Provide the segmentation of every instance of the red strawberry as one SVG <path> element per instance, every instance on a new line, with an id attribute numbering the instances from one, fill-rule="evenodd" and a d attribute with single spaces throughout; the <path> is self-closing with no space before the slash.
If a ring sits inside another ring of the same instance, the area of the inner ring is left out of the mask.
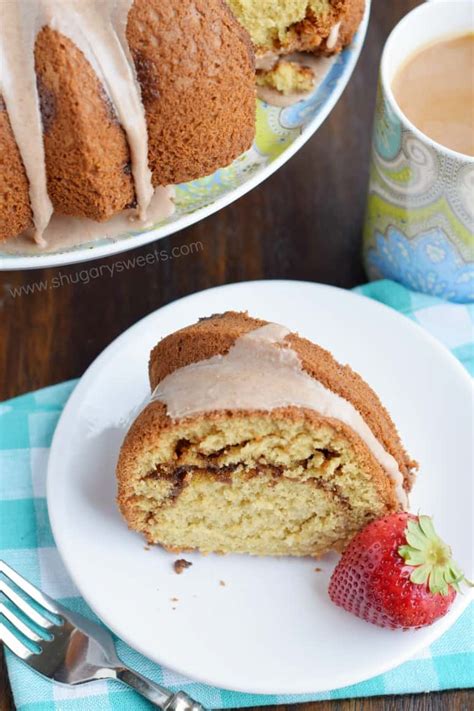
<path id="1" fill-rule="evenodd" d="M 436 534 L 430 517 L 405 513 L 397 513 L 372 522 L 357 534 L 345 550 L 330 579 L 329 596 L 333 602 L 359 617 L 379 626 L 393 628 L 417 628 L 428 625 L 446 614 L 459 590 L 459 583 L 465 578 L 451 558 L 451 550 Z"/>

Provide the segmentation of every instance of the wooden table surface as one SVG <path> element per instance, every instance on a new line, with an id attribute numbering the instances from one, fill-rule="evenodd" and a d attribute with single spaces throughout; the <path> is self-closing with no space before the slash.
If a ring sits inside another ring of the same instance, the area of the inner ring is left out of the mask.
<path id="1" fill-rule="evenodd" d="M 351 82 L 331 116 L 303 149 L 285 166 L 261 186 L 225 210 L 159 244 L 170 258 L 173 246 L 175 256 L 157 265 L 137 266 L 111 278 L 107 276 L 84 283 L 88 278 L 77 276 L 82 269 L 116 262 L 121 256 L 74 267 L 0 274 L 0 400 L 79 376 L 102 350 L 119 334 L 143 316 L 178 298 L 209 287 L 232 282 L 265 278 L 284 278 L 317 281 L 348 288 L 365 281 L 360 258 L 361 231 L 364 213 L 372 119 L 380 53 L 387 35 L 402 15 L 419 3 L 415 0 L 373 0 L 373 10 L 366 44 Z M 305 709 L 316 711 L 431 710 L 465 711 L 473 707 L 474 699 L 467 690 L 422 695 L 304 704 Z M 15 287 L 51 280 L 55 275 L 63 286 L 14 297 L 11 290 Z M 0 662 L 0 711 L 14 709 L 2 658 Z M 154 251 L 152 244 L 125 255 L 135 257 Z"/>

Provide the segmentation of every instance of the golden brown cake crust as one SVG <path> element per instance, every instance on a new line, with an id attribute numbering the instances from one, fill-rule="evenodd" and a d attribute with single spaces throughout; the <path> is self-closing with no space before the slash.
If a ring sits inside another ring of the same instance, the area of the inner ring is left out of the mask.
<path id="1" fill-rule="evenodd" d="M 181 0 L 177 3 L 164 3 L 159 0 L 136 0 L 129 14 L 127 36 L 142 89 L 142 98 L 146 109 L 149 139 L 149 161 L 155 184 L 166 185 L 188 181 L 210 174 L 220 167 L 227 165 L 251 146 L 255 132 L 255 93 L 254 58 L 250 39 L 222 0 Z"/>
<path id="2" fill-rule="evenodd" d="M 412 479 L 416 464 L 405 451 L 393 421 L 375 393 L 365 381 L 348 366 L 340 365 L 329 352 L 296 334 L 290 334 L 287 338 L 292 348 L 298 355 L 305 371 L 328 388 L 353 404 L 367 423 L 374 434 L 384 447 L 396 460 L 404 479 L 404 486 L 407 491 L 411 490 Z M 228 312 L 223 314 L 204 319 L 163 339 L 152 351 L 149 364 L 150 383 L 152 390 L 170 373 L 181 367 L 227 352 L 238 337 L 266 324 L 266 321 L 249 317 L 246 313 Z M 166 418 L 166 408 L 159 415 L 163 412 Z"/>
<path id="3" fill-rule="evenodd" d="M 339 51 L 349 44 L 352 40 L 362 20 L 365 9 L 366 0 L 347 0 L 342 11 L 342 19 L 337 43 L 335 47 L 332 51 Z M 324 45 L 324 49 L 327 49 L 325 41 Z"/>
<path id="4" fill-rule="evenodd" d="M 62 214 L 83 216 L 102 222 L 134 202 L 134 185 L 130 174 L 129 151 L 125 134 L 114 115 L 105 93 L 92 68 L 80 50 L 68 38 L 45 26 L 38 34 L 35 49 L 35 62 L 43 121 L 45 153 L 49 195 L 56 211 Z"/>
<path id="5" fill-rule="evenodd" d="M 30 205 L 28 181 L 24 169 L 18 148 L 15 141 L 4 103 L 0 94 L 0 193 L 2 197 L 0 213 L 0 242 L 12 235 L 19 234 L 32 224 L 32 214 Z"/>

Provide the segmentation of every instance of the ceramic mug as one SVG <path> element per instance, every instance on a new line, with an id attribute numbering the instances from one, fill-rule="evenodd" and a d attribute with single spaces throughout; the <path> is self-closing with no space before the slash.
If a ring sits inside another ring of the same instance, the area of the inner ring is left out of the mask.
<path id="1" fill-rule="evenodd" d="M 474 301 L 474 159 L 440 145 L 422 133 L 404 115 L 397 104 L 391 88 L 395 74 L 407 58 L 425 45 L 446 37 L 474 32 L 474 0 L 437 0 L 420 5 L 402 19 L 389 36 L 382 55 L 374 130 L 368 199 L 364 233 L 364 260 L 369 279 L 392 278 L 412 289 L 460 302 Z"/>

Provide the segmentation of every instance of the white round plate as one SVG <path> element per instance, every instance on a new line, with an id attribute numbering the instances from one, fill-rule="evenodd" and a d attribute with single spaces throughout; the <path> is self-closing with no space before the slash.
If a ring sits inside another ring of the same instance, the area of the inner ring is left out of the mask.
<path id="1" fill-rule="evenodd" d="M 112 343 L 86 372 L 68 402 L 57 427 L 50 454 L 47 493 L 50 518 L 56 543 L 70 574 L 89 605 L 116 634 L 147 657 L 185 675 L 216 686 L 247 692 L 272 694 L 317 692 L 356 683 L 395 667 L 432 642 L 452 624 L 469 602 L 469 594 L 458 596 L 449 614 L 435 625 L 418 631 L 402 632 L 381 629 L 357 619 L 331 603 L 327 594 L 328 581 L 336 559 L 335 555 L 322 560 L 185 554 L 194 565 L 181 575 L 175 575 L 171 564 L 181 556 L 155 548 L 146 551 L 141 536 L 128 530 L 116 507 L 115 463 L 128 423 L 149 395 L 147 363 L 150 350 L 160 338 L 204 316 L 229 309 L 246 310 L 256 316 L 281 323 L 331 350 L 340 361 L 350 363 L 376 390 L 394 418 L 408 450 L 422 466 L 411 499 L 412 510 L 433 514 L 440 533 L 450 542 L 465 573 L 472 578 L 472 390 L 470 378 L 455 358 L 426 332 L 396 312 L 369 299 L 332 287 L 303 282 L 261 281 L 219 287 L 181 299 L 147 316 Z"/>
<path id="2" fill-rule="evenodd" d="M 256 137 L 252 148 L 226 168 L 217 171 L 208 177 L 177 186 L 176 191 L 176 211 L 170 218 L 143 231 L 132 231 L 118 238 L 95 241 L 62 251 L 37 253 L 33 255 L 9 254 L 0 248 L 0 270 L 34 269 L 76 263 L 120 253 L 170 235 L 187 227 L 205 218 L 241 197 L 266 179 L 294 155 L 316 131 L 331 112 L 349 81 L 361 51 L 366 34 L 370 11 L 370 0 L 366 0 L 366 10 L 363 20 L 351 45 L 335 57 L 325 78 L 309 98 L 294 105 L 283 109 L 270 106 L 261 101 L 257 101 L 257 116 Z"/>

